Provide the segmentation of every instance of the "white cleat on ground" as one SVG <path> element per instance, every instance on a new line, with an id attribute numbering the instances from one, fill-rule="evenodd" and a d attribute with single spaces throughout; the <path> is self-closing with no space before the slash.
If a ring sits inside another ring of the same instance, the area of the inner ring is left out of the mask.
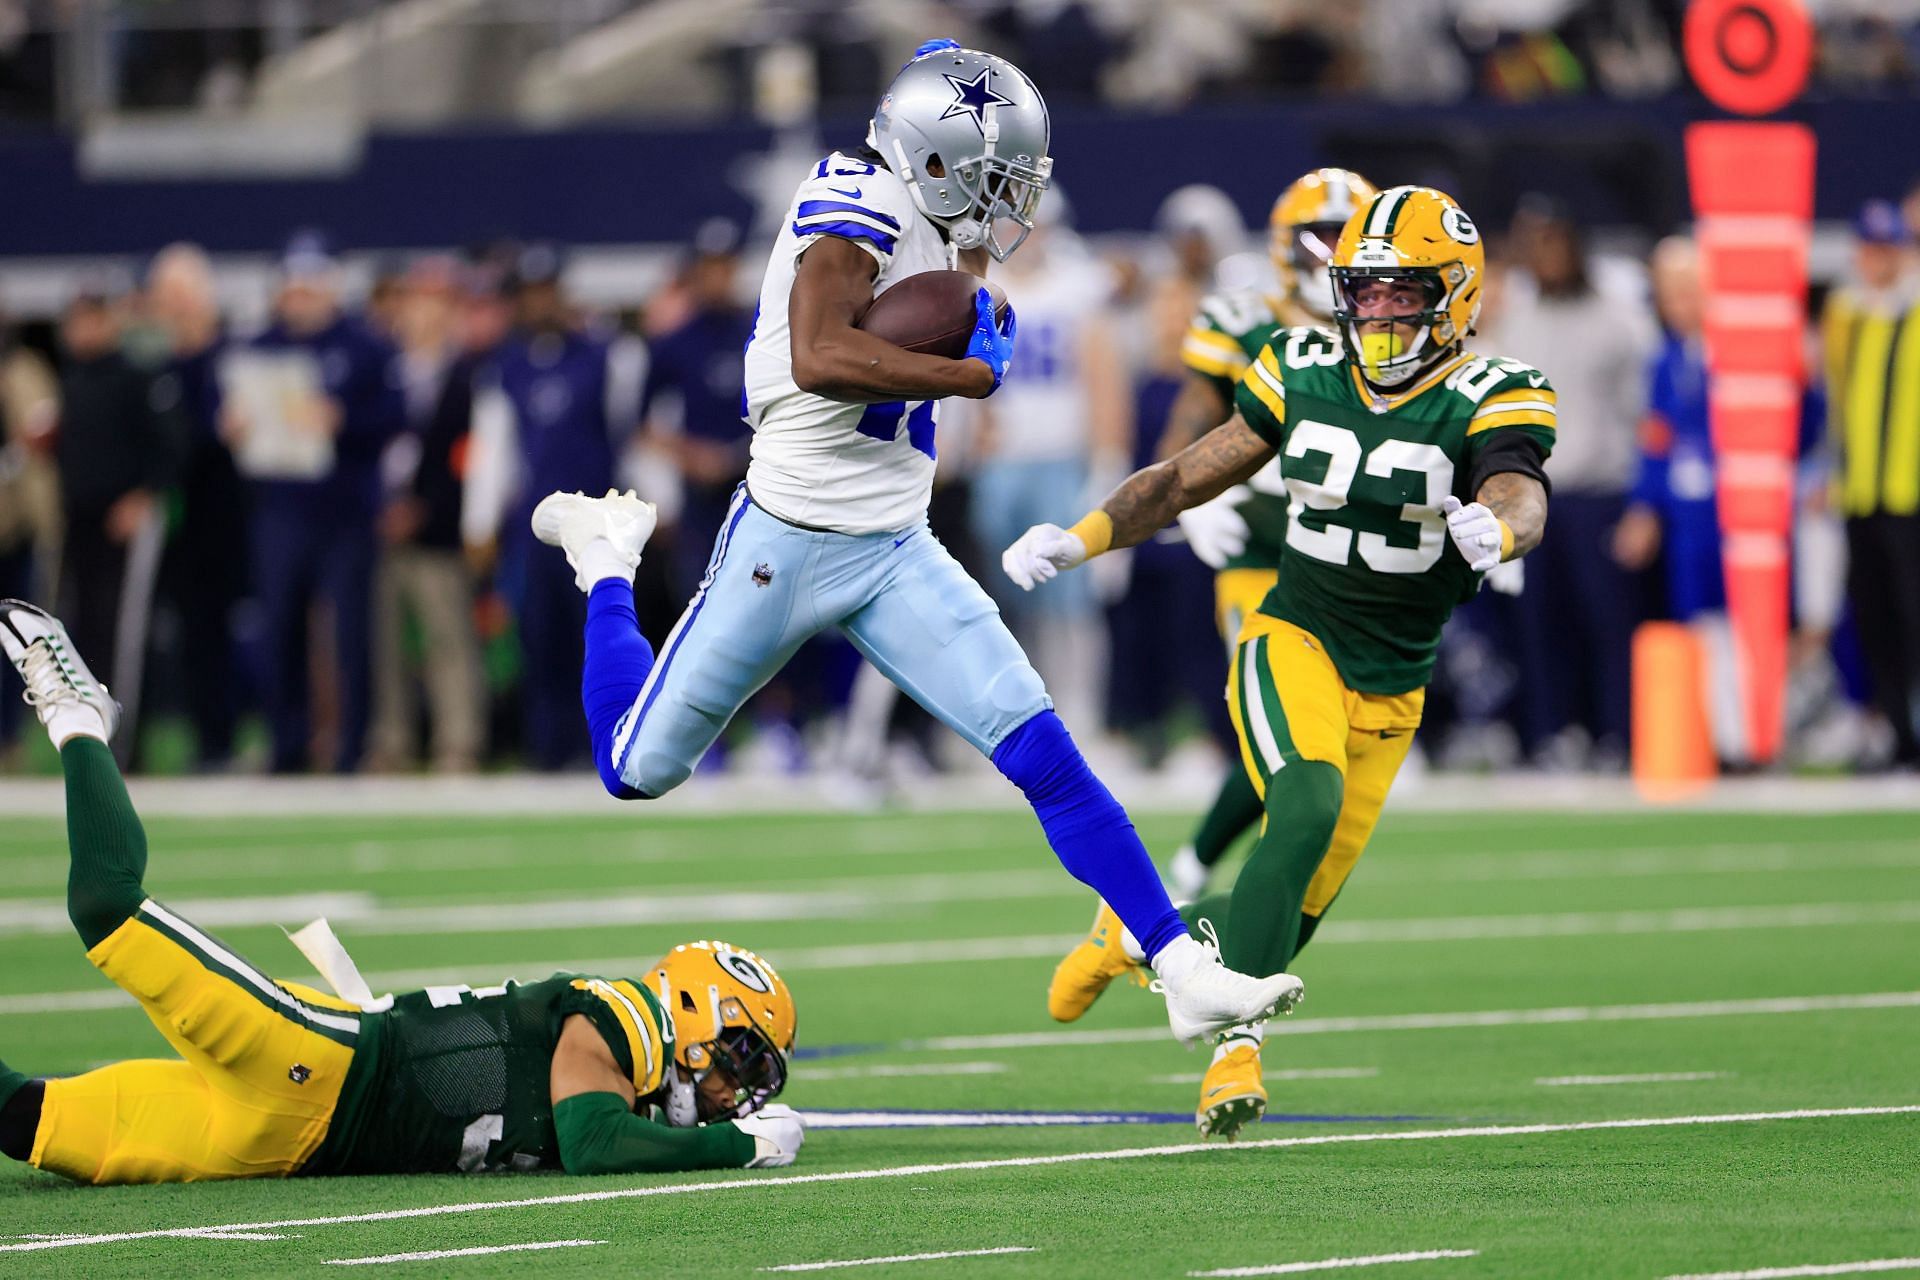
<path id="1" fill-rule="evenodd" d="M 27 702 L 47 729 L 57 749 L 74 736 L 88 736 L 108 741 L 117 725 L 121 709 L 74 648 L 63 624 L 48 612 L 21 600 L 0 600 L 0 647 L 21 677 Z"/>
<path id="2" fill-rule="evenodd" d="M 1216 945 L 1186 937 L 1164 947 L 1153 963 L 1159 979 L 1152 985 L 1167 998 L 1169 1021 L 1176 1039 L 1188 1043 L 1203 1040 L 1238 1024 L 1259 1022 L 1278 1014 L 1290 1013 L 1304 997 L 1304 984 L 1295 976 L 1283 973 L 1260 979 L 1224 967 Z"/>
<path id="3" fill-rule="evenodd" d="M 580 493 L 553 492 L 541 501 L 533 511 L 531 523 L 535 536 L 545 544 L 561 548 L 576 571 L 576 582 L 582 591 L 590 592 L 596 582 L 623 572 L 630 578 L 658 521 L 655 505 L 641 500 L 633 493 L 609 489 L 604 497 L 592 498 Z"/>

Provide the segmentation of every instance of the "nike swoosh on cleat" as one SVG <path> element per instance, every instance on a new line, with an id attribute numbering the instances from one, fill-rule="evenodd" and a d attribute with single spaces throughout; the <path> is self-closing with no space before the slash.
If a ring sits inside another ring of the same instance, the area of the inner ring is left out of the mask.
<path id="1" fill-rule="evenodd" d="M 859 199 L 862 195 L 862 189 L 857 187 L 850 190 L 845 190 L 837 188 L 828 188 L 828 190 L 851 199 Z"/>
<path id="2" fill-rule="evenodd" d="M 1528 375 L 1528 382 L 1533 388 L 1538 388 L 1544 385 L 1545 379 L 1543 374 L 1536 374 Z"/>
<path id="3" fill-rule="evenodd" d="M 1216 1086 L 1208 1090 L 1204 1096 L 1209 1098 L 1216 1094 L 1228 1089 L 1234 1088 L 1236 1086 L 1228 1085 Z"/>

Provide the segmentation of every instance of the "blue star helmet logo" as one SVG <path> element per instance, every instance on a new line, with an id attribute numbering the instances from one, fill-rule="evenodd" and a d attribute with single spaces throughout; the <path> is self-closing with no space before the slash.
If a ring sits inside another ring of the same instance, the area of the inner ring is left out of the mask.
<path id="1" fill-rule="evenodd" d="M 997 105 L 1016 105 L 1014 101 L 1003 96 L 990 86 L 991 68 L 983 68 L 972 82 L 952 74 L 945 74 L 944 78 L 954 89 L 956 99 L 946 107 L 940 119 L 944 120 L 960 115 L 969 115 L 984 136 L 984 112 L 987 107 Z"/>

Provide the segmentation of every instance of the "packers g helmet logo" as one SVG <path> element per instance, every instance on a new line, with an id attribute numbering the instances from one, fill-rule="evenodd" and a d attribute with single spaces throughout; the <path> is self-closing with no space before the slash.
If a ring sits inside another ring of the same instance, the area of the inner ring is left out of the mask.
<path id="1" fill-rule="evenodd" d="M 1456 206 L 1449 206 L 1442 214 L 1440 219 L 1442 227 L 1452 239 L 1462 244 L 1474 244 L 1479 242 L 1480 234 L 1476 226 L 1464 210 Z"/>
<path id="2" fill-rule="evenodd" d="M 736 952 L 720 952 L 717 958 L 720 964 L 752 991 L 763 994 L 772 992 L 772 985 L 763 970 L 749 958 Z"/>

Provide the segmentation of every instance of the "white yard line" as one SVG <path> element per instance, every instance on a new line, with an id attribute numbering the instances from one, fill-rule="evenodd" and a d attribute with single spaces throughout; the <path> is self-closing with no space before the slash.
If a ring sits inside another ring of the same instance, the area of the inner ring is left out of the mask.
<path id="1" fill-rule="evenodd" d="M 191 900 L 175 904 L 179 914 L 207 925 L 299 925 L 323 913 L 348 936 L 534 932 L 560 928 L 603 927 L 719 921 L 769 921 L 850 919 L 892 914 L 903 906 L 1078 896 L 1085 890 L 1056 870 L 1031 870 L 858 877 L 750 891 L 727 891 L 715 886 L 674 886 L 650 892 L 529 900 L 504 896 L 494 901 L 458 903 L 385 902 L 363 893 L 260 898 Z M 0 938 L 70 931 L 64 899 L 34 899 L 0 903 Z"/>
<path id="2" fill-rule="evenodd" d="M 985 1249 L 950 1251 L 782 1265 L 758 1268 L 763 1272 L 802 1272 L 884 1264 L 915 1262 L 963 1257 L 975 1257 L 1036 1252 L 1036 1248 L 1024 1246 L 1005 1246 Z"/>
<path id="3" fill-rule="evenodd" d="M 353 1266 L 375 1265 L 481 1256 L 509 1253 L 542 1251 L 603 1245 L 608 1241 L 582 1239 L 425 1251 L 376 1256 L 324 1260 L 323 1265 Z"/>
<path id="4" fill-rule="evenodd" d="M 1600 1086 L 1662 1083 L 1694 1082 L 1725 1078 L 1733 1073 L 1723 1071 L 1689 1071 L 1679 1072 L 1602 1075 L 1577 1075 L 1535 1078 L 1534 1084 L 1546 1087 Z"/>
<path id="5" fill-rule="evenodd" d="M 0 1253 L 23 1252 L 161 1238 L 194 1238 L 217 1232 L 256 1231 L 394 1221 L 569 1204 L 598 1203 L 670 1195 L 776 1189 L 800 1185 L 885 1180 L 939 1174 L 1198 1155 L 1232 1159 L 1251 1151 L 1369 1143 L 1498 1138 L 1618 1130 L 1746 1124 L 1796 1120 L 1920 1115 L 1920 1104 L 1801 1109 L 1784 1111 L 1709 1114 L 1559 1123 L 1333 1133 L 1222 1144 L 1194 1143 L 985 1160 L 962 1161 L 807 1174 L 661 1184 L 505 1200 L 484 1200 L 346 1215 L 97 1234 L 53 1240 L 0 1244 Z"/>
<path id="6" fill-rule="evenodd" d="M 903 904 L 1050 897 L 1080 892 L 1076 886 L 1051 872 L 995 873 L 931 877 L 873 877 L 812 891 L 745 893 L 684 892 L 544 903 L 385 908 L 330 917 L 349 936 L 401 933 L 507 932 L 565 927 L 863 916 L 889 911 Z M 1324 946 L 1851 926 L 1920 922 L 1920 901 L 1909 902 L 1680 909 L 1661 912 L 1580 913 L 1335 922 L 1317 937 Z M 859 944 L 792 949 L 773 957 L 783 969 L 847 969 L 1056 957 L 1081 935 L 1040 935 Z M 504 973 L 474 965 L 375 972 L 367 976 L 376 989 L 398 989 L 508 977 L 541 978 L 558 971 L 611 973 L 644 971 L 658 954 L 587 959 L 576 957 L 516 962 Z M 114 993 L 93 990 L 0 995 L 0 1014 L 66 1013 L 116 1007 L 129 1003 Z M 68 927 L 64 905 L 37 904 L 45 919 L 28 932 L 64 932 Z M 313 915 L 282 911 L 259 923 L 302 924 Z M 848 888 L 892 881 L 893 889 Z M 207 915 L 186 909 L 186 917 L 208 923 Z"/>
<path id="7" fill-rule="evenodd" d="M 1373 1078 L 1379 1076 L 1381 1070 L 1376 1067 L 1334 1067 L 1293 1069 L 1262 1072 L 1265 1081 L 1298 1081 L 1331 1079 L 1336 1080 Z M 1194 1072 L 1151 1076 L 1149 1083 L 1176 1085 L 1198 1084 L 1203 1080 L 1204 1072 Z M 813 1074 L 809 1073 L 807 1078 L 812 1080 Z"/>
<path id="8" fill-rule="evenodd" d="M 1920 1008 L 1920 991 L 1631 1005 L 1585 1006 L 1441 1013 L 1281 1019 L 1268 1023 L 1267 1036 L 1474 1028 L 1602 1022 L 1674 1020 L 1709 1017 L 1798 1014 L 1814 1012 Z M 1034 1032 L 940 1037 L 904 1041 L 893 1047 L 903 1051 L 972 1051 L 1084 1046 L 1094 1044 L 1159 1042 L 1169 1035 L 1163 1024 L 1145 1027 Z"/>
<path id="9" fill-rule="evenodd" d="M 1430 1250 L 1288 1263 L 1187 1272 L 1189 1277 L 1247 1277 L 1292 1274 L 1373 1266 L 1377 1265 L 1479 1256 L 1478 1250 Z"/>
<path id="10" fill-rule="evenodd" d="M 807 1083 L 825 1080 L 967 1076 L 1000 1074 L 1009 1071 L 1007 1064 L 995 1062 L 960 1062 L 955 1063 L 903 1064 L 883 1064 L 861 1067 L 831 1068 L 808 1068 L 803 1075 Z"/>
<path id="11" fill-rule="evenodd" d="M 516 815 L 538 817 L 560 812 L 615 816 L 622 812 L 591 774 L 560 776 L 525 774 L 446 778 L 135 778 L 130 788 L 142 814 L 220 818 L 238 816 Z M 1509 771 L 1495 776 L 1436 776 L 1428 786 L 1398 786 L 1393 803 L 1394 814 L 1457 813 L 1481 823 L 1491 813 L 1539 813 L 1553 816 L 1661 812 L 1914 812 L 1916 789 L 1903 777 L 1863 778 L 1728 779 L 1672 805 L 1651 811 L 1628 779 Z M 849 808 L 836 780 L 827 776 L 789 780 L 756 775 L 694 779 L 668 799 L 649 803 L 647 818 L 671 819 L 702 815 L 833 813 L 865 818 Z M 978 769 L 918 780 L 897 809 L 886 812 L 1025 812 L 1020 793 L 991 771 Z M 1103 768 L 1102 776 L 1133 812 L 1194 813 L 1194 775 Z M 57 818 L 65 812 L 60 779 L 0 779 L 0 815 Z"/>
<path id="12" fill-rule="evenodd" d="M 1791 1278 L 1858 1274 L 1907 1270 L 1920 1270 L 1920 1257 L 1910 1257 L 1859 1261 L 1843 1263 L 1794 1266 L 1670 1276 L 1664 1280 L 1787 1280 Z"/>

